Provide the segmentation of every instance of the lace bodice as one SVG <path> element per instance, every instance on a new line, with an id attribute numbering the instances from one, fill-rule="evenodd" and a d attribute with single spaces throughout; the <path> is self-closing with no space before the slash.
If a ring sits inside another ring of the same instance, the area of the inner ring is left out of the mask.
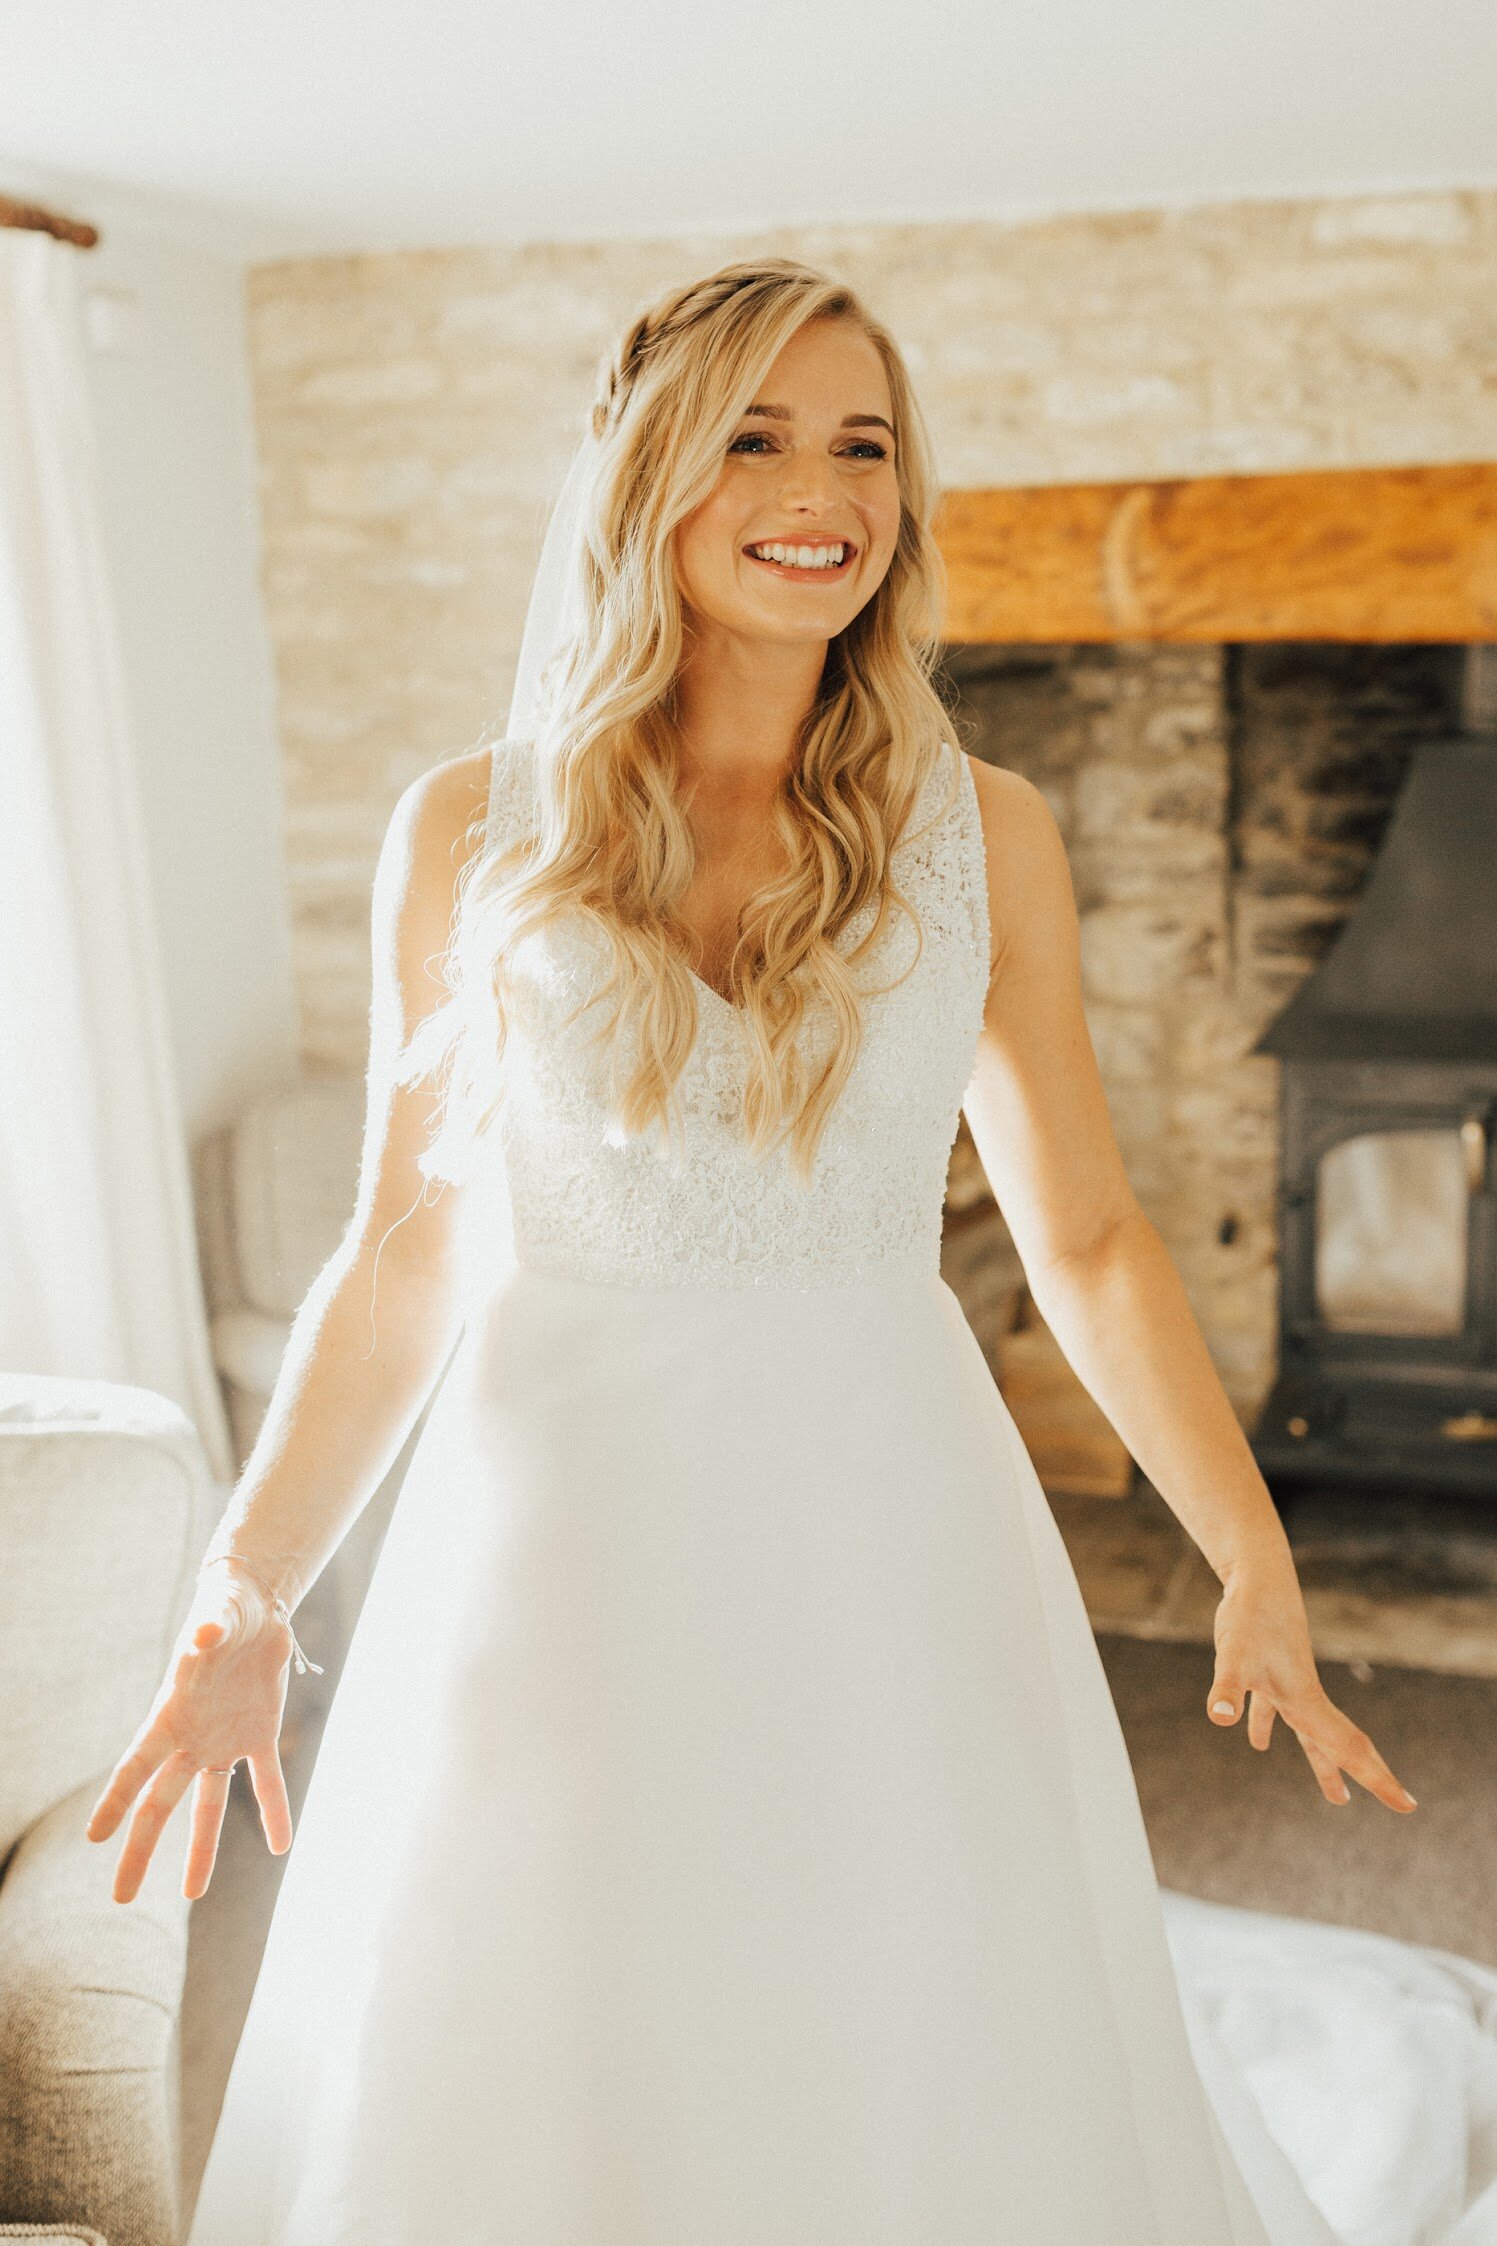
<path id="1" fill-rule="evenodd" d="M 816 1151 L 810 1184 L 802 1184 L 784 1147 L 757 1156 L 745 1145 L 740 1117 L 749 1041 L 740 1010 L 695 976 L 698 1034 L 677 1091 L 684 1119 L 683 1145 L 667 1153 L 653 1136 L 610 1142 L 596 1010 L 566 1026 L 564 1018 L 601 976 L 596 934 L 584 921 L 552 923 L 541 935 L 539 1034 L 513 1035 L 506 1053 L 507 1093 L 498 1118 L 517 1258 L 522 1265 L 591 1280 L 673 1285 L 824 1285 L 891 1271 L 934 1272 L 938 1265 L 946 1172 L 974 1059 L 987 985 L 989 934 L 984 848 L 975 786 L 965 757 L 944 743 L 893 858 L 895 877 L 924 929 L 921 957 L 903 981 L 864 1000 L 863 1044 Z M 494 747 L 488 818 L 494 844 L 525 833 L 535 805 L 530 744 L 504 739 Z M 907 916 L 894 910 L 859 971 L 865 983 L 890 983 L 916 952 L 916 934 Z M 836 940 L 848 949 L 874 925 L 874 905 L 851 919 Z"/>

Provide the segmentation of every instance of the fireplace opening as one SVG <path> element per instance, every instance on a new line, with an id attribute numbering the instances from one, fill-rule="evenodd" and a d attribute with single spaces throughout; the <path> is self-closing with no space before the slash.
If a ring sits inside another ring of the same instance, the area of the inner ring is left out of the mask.
<path id="1" fill-rule="evenodd" d="M 1459 1334 L 1466 1326 L 1471 1202 L 1467 1131 L 1447 1128 L 1358 1133 L 1339 1142 L 1320 1157 L 1315 1193 L 1314 1289 L 1316 1317 L 1328 1331 L 1409 1337 Z"/>

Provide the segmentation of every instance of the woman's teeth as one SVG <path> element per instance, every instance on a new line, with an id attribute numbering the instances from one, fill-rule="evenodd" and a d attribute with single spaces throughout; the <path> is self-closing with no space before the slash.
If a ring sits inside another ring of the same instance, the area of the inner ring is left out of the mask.
<path id="1" fill-rule="evenodd" d="M 749 547 L 748 551 L 755 558 L 798 568 L 824 568 L 840 566 L 848 552 L 847 546 L 841 542 L 830 545 L 809 545 L 793 546 L 777 543 Z"/>

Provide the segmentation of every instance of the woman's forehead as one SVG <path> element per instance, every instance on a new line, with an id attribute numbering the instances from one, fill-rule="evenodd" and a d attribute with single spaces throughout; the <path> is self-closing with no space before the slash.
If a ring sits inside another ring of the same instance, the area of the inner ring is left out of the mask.
<path id="1" fill-rule="evenodd" d="M 783 347 L 756 389 L 754 400 L 744 410 L 745 414 L 786 421 L 834 411 L 841 426 L 861 421 L 892 427 L 893 411 L 889 382 L 881 353 L 866 334 L 850 320 L 812 322 Z M 836 328 L 847 332 L 839 334 L 813 332 Z"/>

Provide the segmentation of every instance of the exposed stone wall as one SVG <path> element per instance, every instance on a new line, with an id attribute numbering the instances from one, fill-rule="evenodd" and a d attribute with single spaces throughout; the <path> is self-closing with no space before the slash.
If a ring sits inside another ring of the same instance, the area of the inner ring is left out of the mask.
<path id="1" fill-rule="evenodd" d="M 955 649 L 948 665 L 971 749 L 1026 774 L 1044 793 L 1065 836 L 1080 922 L 1086 1015 L 1128 1175 L 1175 1259 L 1227 1389 L 1245 1416 L 1263 1399 L 1275 1365 L 1277 1063 L 1250 1048 L 1334 938 L 1359 895 L 1414 747 L 1456 723 L 1460 686 L 1458 650 L 1308 646 L 1169 649 L 1127 646 Z M 974 1299 L 990 1304 L 996 1275 L 1016 1268 L 997 1219 L 962 1255 Z"/>
<path id="2" fill-rule="evenodd" d="M 1227 676 L 1238 779 L 1233 821 L 1238 972 L 1241 995 L 1256 1032 L 1277 1014 L 1329 943 L 1361 891 L 1414 747 L 1459 725 L 1464 651 L 1453 648 L 1382 648 L 1281 644 L 1234 649 Z"/>
<path id="3" fill-rule="evenodd" d="M 367 1041 L 369 879 L 393 801 L 409 778 L 469 744 L 506 701 L 543 514 L 569 456 L 598 356 L 641 300 L 728 257 L 769 248 L 835 266 L 863 289 L 906 348 L 948 485 L 977 485 L 1493 457 L 1497 438 L 1497 191 L 1264 204 L 1002 224 L 878 227 L 317 259 L 262 266 L 250 275 L 250 329 L 263 491 L 264 583 L 276 656 L 303 1051 L 309 1064 L 362 1068 Z M 1064 815 L 1086 913 L 1090 1005 L 1129 1165 L 1164 1227 L 1235 1397 L 1247 1403 L 1266 1376 L 1269 1211 L 1264 1146 L 1273 1093 L 1263 1065 L 1231 1075 L 1259 994 L 1234 967 L 1249 928 L 1264 992 L 1289 982 L 1355 873 L 1355 786 L 1325 815 L 1276 768 L 1283 742 L 1246 740 L 1235 777 L 1227 751 L 1234 663 L 1218 652 L 1091 651 L 1066 681 L 1053 663 L 1015 661 L 1005 670 L 1003 759 L 1041 762 Z M 1302 893 L 1284 867 L 1303 843 L 1313 864 Z M 1238 1222 L 1233 1241 L 1219 1241 L 1207 1213 Z M 1285 786 L 1305 826 L 1282 824 Z M 1313 825 L 1323 815 L 1349 822 L 1340 838 Z M 1233 802 L 1257 788 L 1256 825 Z"/>

